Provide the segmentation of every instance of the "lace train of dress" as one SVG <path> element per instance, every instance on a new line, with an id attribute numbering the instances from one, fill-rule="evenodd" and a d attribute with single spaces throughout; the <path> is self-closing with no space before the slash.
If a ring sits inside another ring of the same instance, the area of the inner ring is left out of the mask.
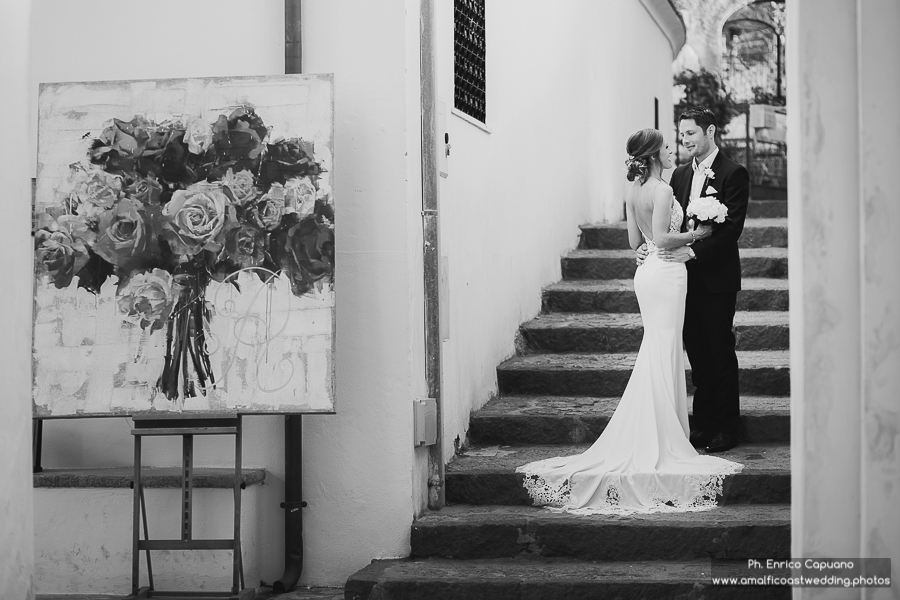
<path id="1" fill-rule="evenodd" d="M 590 448 L 580 455 L 551 458 L 520 466 L 515 471 L 525 473 L 525 487 L 535 504 L 547 506 L 554 510 L 582 514 L 624 514 L 707 510 L 716 507 L 716 496 L 722 493 L 723 477 L 742 470 L 742 465 L 719 457 L 698 454 L 690 443 L 682 335 L 687 279 L 685 265 L 661 261 L 651 240 L 647 240 L 650 254 L 635 274 L 634 283 L 644 328 L 644 335 L 631 376 L 619 404 L 602 434 Z M 680 229 L 680 209 L 676 224 Z M 672 227 L 677 230 L 674 215 Z"/>

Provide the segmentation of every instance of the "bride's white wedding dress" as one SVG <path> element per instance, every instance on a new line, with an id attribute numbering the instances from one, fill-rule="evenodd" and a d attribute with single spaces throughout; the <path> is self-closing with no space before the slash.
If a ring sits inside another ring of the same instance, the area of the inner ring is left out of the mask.
<path id="1" fill-rule="evenodd" d="M 635 273 L 634 284 L 644 329 L 643 338 L 631 376 L 619 404 L 603 432 L 593 445 L 580 455 L 547 459 L 520 466 L 515 471 L 525 473 L 524 485 L 535 504 L 547 506 L 554 510 L 582 514 L 624 514 L 707 510 L 716 507 L 716 496 L 722 492 L 723 477 L 742 470 L 741 464 L 710 455 L 699 455 L 690 443 L 682 333 L 687 283 L 685 264 L 660 260 L 655 244 L 644 235 L 650 254 Z M 684 216 L 674 197 L 669 232 L 679 232 Z"/>

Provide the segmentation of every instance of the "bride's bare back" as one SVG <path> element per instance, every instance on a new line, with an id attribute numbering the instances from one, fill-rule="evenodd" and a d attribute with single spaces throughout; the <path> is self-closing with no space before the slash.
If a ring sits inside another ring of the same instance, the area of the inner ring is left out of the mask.
<path id="1" fill-rule="evenodd" d="M 626 213 L 629 237 L 629 242 L 632 248 L 636 248 L 644 243 L 644 237 L 652 241 L 660 248 L 669 248 L 682 245 L 691 238 L 684 239 L 680 234 L 674 237 L 669 230 L 674 199 L 672 188 L 660 179 L 652 178 L 643 184 L 637 181 L 629 188 L 626 197 Z"/>
<path id="2" fill-rule="evenodd" d="M 671 189 L 665 182 L 658 180 L 654 181 L 648 180 L 644 185 L 637 181 L 630 187 L 626 195 L 626 207 L 631 206 L 633 216 L 637 226 L 642 234 L 652 241 L 654 238 L 653 231 L 652 217 L 654 213 L 654 198 L 656 190 L 661 186 L 665 188 Z"/>
<path id="3" fill-rule="evenodd" d="M 712 230 L 706 225 L 694 231 L 694 235 L 687 233 L 678 233 L 681 223 L 679 218 L 678 227 L 672 230 L 674 211 L 682 210 L 676 205 L 672 188 L 662 180 L 652 178 L 643 184 L 636 181 L 629 189 L 626 195 L 626 212 L 628 232 L 630 246 L 635 249 L 642 245 L 645 237 L 661 249 L 671 249 L 685 245 L 695 240 L 705 239 Z"/>

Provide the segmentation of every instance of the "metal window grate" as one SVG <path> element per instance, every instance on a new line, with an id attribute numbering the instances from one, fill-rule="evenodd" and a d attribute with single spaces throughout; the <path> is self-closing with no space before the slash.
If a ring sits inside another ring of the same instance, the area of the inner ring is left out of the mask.
<path id="1" fill-rule="evenodd" d="M 484 123 L 486 118 L 485 35 L 485 0 L 454 0 L 454 20 L 455 24 L 454 41 L 454 60 L 455 82 L 454 104 L 455 108 Z"/>

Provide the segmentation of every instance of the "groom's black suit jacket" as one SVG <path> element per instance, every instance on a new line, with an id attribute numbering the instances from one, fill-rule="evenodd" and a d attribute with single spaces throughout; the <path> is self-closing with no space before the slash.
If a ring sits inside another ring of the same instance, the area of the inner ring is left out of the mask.
<path id="1" fill-rule="evenodd" d="M 724 223 L 713 225 L 713 231 L 708 238 L 695 242 L 692 246 L 696 258 L 687 262 L 688 287 L 703 286 L 707 291 L 715 293 L 736 292 L 741 289 L 741 268 L 738 247 L 738 239 L 742 232 L 747 211 L 750 186 L 747 168 L 727 158 L 720 149 L 711 166 L 714 175 L 714 179 L 706 179 L 700 194 L 714 196 L 728 208 L 728 214 Z M 693 173 L 692 161 L 675 169 L 670 184 L 683 210 L 687 208 L 690 198 Z M 684 217 L 682 232 L 687 230 L 688 217 Z M 713 187 L 717 194 L 707 194 L 708 187 Z"/>

